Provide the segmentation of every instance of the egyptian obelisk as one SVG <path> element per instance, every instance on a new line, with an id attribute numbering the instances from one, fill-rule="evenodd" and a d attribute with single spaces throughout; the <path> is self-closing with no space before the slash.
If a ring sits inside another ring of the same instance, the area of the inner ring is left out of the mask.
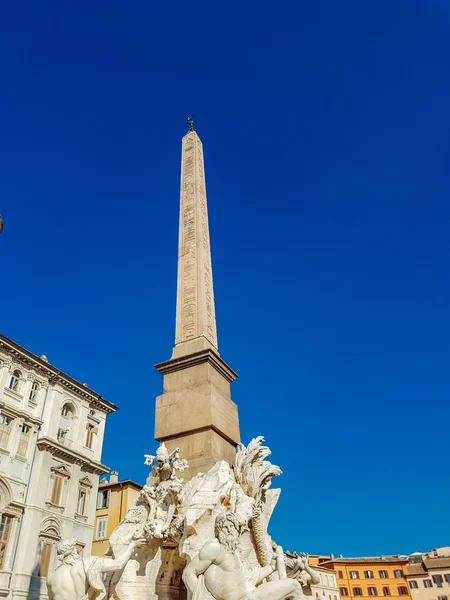
<path id="1" fill-rule="evenodd" d="M 200 472 L 205 472 L 220 459 L 234 464 L 235 449 L 240 440 L 237 405 L 230 398 L 230 384 L 238 376 L 221 358 L 218 351 L 206 193 L 205 175 L 202 143 L 195 129 L 193 120 L 188 116 L 187 123 L 191 128 L 182 140 L 177 294 L 175 346 L 170 360 L 156 365 L 157 370 L 164 375 L 163 394 L 156 399 L 155 438 L 160 442 L 164 442 L 169 450 L 179 448 L 181 457 L 189 461 L 187 479 Z"/>

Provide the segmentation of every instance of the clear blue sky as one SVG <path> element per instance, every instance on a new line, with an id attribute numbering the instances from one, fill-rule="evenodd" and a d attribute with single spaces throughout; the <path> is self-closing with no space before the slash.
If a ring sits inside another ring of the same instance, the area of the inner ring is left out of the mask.
<path id="1" fill-rule="evenodd" d="M 283 491 L 271 525 L 271 532 L 286 548 L 347 555 L 403 553 L 449 544 L 450 352 L 449 206 L 450 186 L 450 6 L 446 0 L 250 2 L 86 2 L 4 2 L 0 11 L 0 55 L 1 77 L 0 210 L 6 223 L 0 241 L 2 275 L 0 306 L 2 332 L 121 406 L 108 420 L 103 460 L 124 478 L 145 481 L 144 453 L 153 453 L 154 400 L 163 384 L 153 365 L 170 357 L 174 338 L 180 147 L 186 113 L 193 114 L 204 145 L 220 352 L 240 376 L 231 391 L 239 407 L 243 442 L 263 433 L 284 473 L 278 481 Z"/>

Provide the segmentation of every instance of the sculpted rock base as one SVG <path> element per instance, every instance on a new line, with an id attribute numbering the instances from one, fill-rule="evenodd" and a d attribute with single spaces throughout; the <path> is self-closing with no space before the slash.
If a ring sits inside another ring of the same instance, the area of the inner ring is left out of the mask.
<path id="1" fill-rule="evenodd" d="M 310 583 L 316 583 L 317 576 L 308 564 L 307 555 L 286 559 L 281 548 L 274 543 L 266 531 L 281 490 L 270 489 L 272 477 L 279 475 L 282 470 L 266 460 L 271 451 L 262 444 L 264 438 L 258 437 L 247 446 L 239 445 L 234 468 L 224 461 L 218 462 L 204 474 L 198 474 L 185 484 L 175 474 L 188 468 L 187 462 L 180 458 L 178 448 L 170 453 L 162 443 L 154 456 L 146 455 L 146 464 L 152 465 L 153 469 L 139 497 L 110 537 L 110 559 L 100 557 L 81 559 L 74 551 L 76 539 L 60 544 L 61 564 L 48 579 L 50 600 L 191 600 L 303 600 L 310 595 Z"/>

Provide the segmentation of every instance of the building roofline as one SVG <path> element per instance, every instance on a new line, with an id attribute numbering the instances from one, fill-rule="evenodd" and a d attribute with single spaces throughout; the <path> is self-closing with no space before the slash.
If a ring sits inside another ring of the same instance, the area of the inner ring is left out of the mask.
<path id="1" fill-rule="evenodd" d="M 319 564 L 324 565 L 330 563 L 335 563 L 344 564 L 349 563 L 353 564 L 376 563 L 408 563 L 407 557 L 397 556 L 378 556 L 376 557 L 346 557 L 336 558 L 325 561 Z"/>
<path id="2" fill-rule="evenodd" d="M 102 488 L 100 489 L 121 485 L 122 487 L 126 484 L 134 486 L 140 489 L 141 489 L 145 486 L 134 481 L 129 479 L 125 479 L 120 481 L 103 483 L 99 482 L 99 489 Z"/>
<path id="3" fill-rule="evenodd" d="M 61 384 L 89 400 L 92 404 L 96 405 L 98 409 L 102 410 L 108 414 L 118 410 L 117 406 L 103 398 L 96 392 L 58 369 L 52 365 L 0 333 L 0 350 L 3 348 L 10 352 L 23 362 L 27 363 L 32 363 L 34 367 L 51 380 Z"/>

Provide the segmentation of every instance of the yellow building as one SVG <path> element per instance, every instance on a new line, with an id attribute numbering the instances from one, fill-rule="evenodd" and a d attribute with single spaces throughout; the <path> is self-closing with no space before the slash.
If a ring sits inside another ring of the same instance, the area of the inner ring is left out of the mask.
<path id="1" fill-rule="evenodd" d="M 100 481 L 98 490 L 96 514 L 92 547 L 92 555 L 99 556 L 104 555 L 109 546 L 108 538 L 138 497 L 143 486 L 130 480 L 118 481 L 118 472 L 112 470 L 109 481 L 105 478 Z"/>
<path id="2" fill-rule="evenodd" d="M 407 557 L 391 556 L 348 558 L 330 556 L 327 560 L 321 557 L 320 565 L 335 570 L 341 600 L 347 597 L 351 600 L 363 600 L 376 596 L 389 597 L 393 600 L 411 600 L 410 591 L 406 577 L 408 561 Z"/>

